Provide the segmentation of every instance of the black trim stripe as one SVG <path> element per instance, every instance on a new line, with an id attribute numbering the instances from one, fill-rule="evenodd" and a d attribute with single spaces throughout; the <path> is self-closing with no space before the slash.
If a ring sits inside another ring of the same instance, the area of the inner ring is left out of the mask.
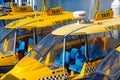
<path id="1" fill-rule="evenodd" d="M 57 80 L 62 79 L 63 80 L 68 77 L 68 74 L 62 74 L 58 75 L 52 76 L 49 77 L 37 79 L 40 80 Z"/>
<path id="2" fill-rule="evenodd" d="M 93 67 L 91 68 L 87 68 L 85 69 L 85 73 L 93 72 L 96 68 L 97 67 Z"/>

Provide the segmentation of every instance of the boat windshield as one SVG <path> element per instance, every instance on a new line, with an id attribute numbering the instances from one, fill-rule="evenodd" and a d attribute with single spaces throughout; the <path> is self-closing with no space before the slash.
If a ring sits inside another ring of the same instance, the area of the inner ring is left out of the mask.
<path id="1" fill-rule="evenodd" d="M 15 29 L 11 29 L 3 28 L 0 30 L 0 35 L 1 33 L 0 38 L 0 53 L 5 55 L 6 54 L 13 54 L 15 45 L 16 42 L 16 48 L 17 48 L 19 40 L 21 39 L 24 40 L 23 38 L 25 37 L 26 39 L 26 36 L 32 33 L 31 31 L 24 29 L 17 29 L 19 30 Z M 16 38 L 14 37 L 16 36 Z M 16 32 L 16 35 L 15 34 Z"/>
<path id="2" fill-rule="evenodd" d="M 49 67 L 51 69 L 53 69 L 58 68 L 54 65 L 60 66 L 61 66 L 62 64 L 62 62 L 61 62 L 60 63 L 60 65 L 56 63 L 58 62 L 55 62 L 59 59 L 62 61 L 62 56 L 64 51 L 65 51 L 65 56 L 67 56 L 67 54 L 70 55 L 70 52 L 72 47 L 78 50 L 82 43 L 82 41 L 84 38 L 84 36 L 74 35 L 67 35 L 66 37 L 63 35 L 54 35 L 50 33 L 51 34 L 49 34 L 41 40 L 42 41 L 38 43 L 30 52 L 27 56 L 37 60 L 38 61 Z M 69 59 L 65 57 L 65 60 Z M 19 62 L 19 65 L 22 65 L 22 63 L 20 64 Z"/>
<path id="3" fill-rule="evenodd" d="M 18 19 L 12 19 L 10 20 L 0 20 L 0 26 L 3 27 L 12 22 Z M 4 12 L 3 15 L 5 14 Z"/>
<path id="4" fill-rule="evenodd" d="M 41 58 L 45 58 L 50 51 L 55 47 L 58 45 L 56 44 L 59 44 L 63 42 L 63 36 L 58 36 L 52 35 L 51 33 L 49 34 L 35 46 L 30 52 L 29 56 L 36 59 L 36 60 L 40 60 Z"/>
<path id="5" fill-rule="evenodd" d="M 10 32 L 14 30 L 12 29 L 8 29 L 3 27 L 3 28 L 0 29 L 0 35 L 1 33 L 0 38 L 0 40 L 10 33 Z"/>
<path id="6" fill-rule="evenodd" d="M 107 78 L 107 80 L 119 80 L 120 78 L 120 52 L 118 52 L 118 51 L 114 49 L 103 61 L 97 68 L 94 74 L 90 79 L 91 80 L 96 80 L 94 79 L 100 80 L 104 80 L 104 78 Z M 99 78 L 96 77 L 100 76 L 99 77 Z"/>
<path id="7" fill-rule="evenodd" d="M 8 44 L 8 40 L 11 38 L 13 38 L 15 36 L 11 33 L 14 32 L 14 29 L 10 29 L 4 28 L 1 29 L 0 30 L 0 35 L 1 33 L 0 38 L 0 52 L 3 53 L 7 51 L 8 50 L 11 48 L 13 48 L 12 47 L 13 44 L 11 40 L 10 44 Z M 10 46 L 9 47 L 11 47 L 9 49 L 6 47 L 8 45 Z"/>

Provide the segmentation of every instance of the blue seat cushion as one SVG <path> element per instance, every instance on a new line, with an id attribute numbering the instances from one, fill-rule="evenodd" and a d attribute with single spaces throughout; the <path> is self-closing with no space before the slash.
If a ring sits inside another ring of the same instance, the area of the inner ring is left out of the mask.
<path id="1" fill-rule="evenodd" d="M 16 52 L 23 51 L 25 48 L 25 41 L 19 40 L 18 45 L 17 49 L 16 47 Z"/>
<path id="2" fill-rule="evenodd" d="M 81 55 L 83 55 L 85 56 L 85 46 L 82 46 L 80 47 Z"/>
<path id="3" fill-rule="evenodd" d="M 100 50 L 100 46 L 99 46 L 96 44 L 91 44 L 90 47 L 90 53 L 95 53 Z"/>
<path id="4" fill-rule="evenodd" d="M 89 56 L 89 60 L 93 60 L 101 56 L 102 54 L 102 50 L 100 50 L 100 46 L 96 44 L 90 44 L 90 51 Z"/>
<path id="5" fill-rule="evenodd" d="M 75 60 L 75 64 L 71 65 L 70 65 L 69 69 L 75 71 L 76 72 L 80 72 L 84 63 L 85 59 L 83 55 L 79 54 L 78 54 Z"/>
<path id="6" fill-rule="evenodd" d="M 80 51 L 80 50 L 76 48 L 72 48 L 71 51 L 70 57 L 71 59 L 75 59 L 78 53 L 79 55 Z"/>
<path id="7" fill-rule="evenodd" d="M 34 40 L 31 38 L 29 38 L 28 42 L 28 46 L 30 44 L 34 44 Z"/>
<path id="8" fill-rule="evenodd" d="M 75 65 L 70 65 L 69 69 L 73 71 L 81 73 L 79 72 L 81 72 L 82 66 L 74 64 Z"/>
<path id="9" fill-rule="evenodd" d="M 59 57 L 60 58 L 58 58 L 53 62 L 59 66 L 62 66 L 62 62 L 63 58 L 62 60 L 63 53 L 61 53 Z M 66 66 L 70 61 L 70 52 L 67 52 L 66 50 L 65 55 L 65 62 L 64 62 Z"/>

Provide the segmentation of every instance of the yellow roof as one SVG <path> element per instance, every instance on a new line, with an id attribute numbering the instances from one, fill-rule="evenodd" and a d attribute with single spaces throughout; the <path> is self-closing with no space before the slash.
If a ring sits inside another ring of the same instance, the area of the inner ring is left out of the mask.
<path id="1" fill-rule="evenodd" d="M 115 17 L 117 18 L 112 18 L 103 20 L 95 21 L 92 23 L 83 23 L 85 24 L 79 23 L 81 24 L 76 23 L 67 25 L 57 29 L 52 32 L 52 34 L 57 35 L 65 35 L 76 29 L 80 29 L 71 34 L 72 35 L 77 35 L 88 34 L 92 34 L 97 33 L 110 31 L 120 28 L 120 17 Z"/>
<path id="2" fill-rule="evenodd" d="M 37 11 L 35 12 L 11 12 L 7 15 L 1 14 L 0 19 L 0 20 L 4 20 L 17 19 L 29 17 L 34 17 L 36 14 L 36 16 L 47 15 L 45 12 Z"/>
<path id="3" fill-rule="evenodd" d="M 37 27 L 35 28 L 40 27 L 42 27 L 51 26 L 59 24 L 73 20 L 75 20 L 74 16 L 73 18 L 73 13 L 71 12 L 63 12 L 62 14 L 49 16 L 39 16 L 35 18 L 27 17 L 29 18 L 19 20 L 17 21 L 12 22 L 5 26 L 7 28 L 16 28 L 22 26 L 21 28 L 32 28 Z"/>
<path id="4" fill-rule="evenodd" d="M 19 19 L 29 17 L 41 16 L 45 16 L 43 15 L 47 16 L 48 15 L 61 14 L 63 11 L 62 7 L 60 6 L 48 9 L 45 11 L 34 11 L 36 12 L 33 11 L 31 6 L 15 6 L 17 7 L 12 7 L 12 12 L 7 11 L 9 12 L 5 12 L 1 14 L 0 15 L 0 20 L 6 20 L 15 19 Z"/>

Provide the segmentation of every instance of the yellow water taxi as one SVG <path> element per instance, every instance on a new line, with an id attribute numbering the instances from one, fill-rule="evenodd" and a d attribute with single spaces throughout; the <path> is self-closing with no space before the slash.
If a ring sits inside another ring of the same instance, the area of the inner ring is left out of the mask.
<path id="1" fill-rule="evenodd" d="M 98 65 L 102 60 L 120 41 L 120 39 L 118 38 L 114 38 L 114 30 L 116 30 L 120 28 L 120 18 L 118 17 L 111 17 L 108 19 L 98 20 L 81 22 L 77 23 L 70 24 L 62 27 L 55 30 L 40 41 L 29 53 L 29 55 L 25 56 L 22 60 L 15 65 L 15 67 L 3 76 L 2 76 L 1 80 L 15 80 L 13 79 L 20 80 L 35 80 L 54 79 L 61 80 L 68 79 L 75 80 L 79 79 L 88 78 L 93 72 Z M 108 11 L 107 12 L 110 12 L 110 15 L 113 15 L 113 13 L 111 9 Z M 102 13 L 103 14 L 106 14 L 106 11 Z M 101 14 L 101 11 L 100 13 L 98 14 Z"/>

